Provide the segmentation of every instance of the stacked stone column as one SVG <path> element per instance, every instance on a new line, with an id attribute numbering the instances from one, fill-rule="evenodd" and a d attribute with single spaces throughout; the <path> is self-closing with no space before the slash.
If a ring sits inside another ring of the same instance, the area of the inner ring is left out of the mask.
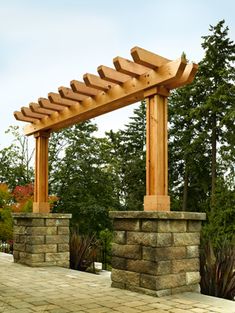
<path id="1" fill-rule="evenodd" d="M 110 216 L 113 220 L 113 224 L 115 233 L 112 251 L 112 286 L 157 296 L 160 296 L 189 291 L 199 291 L 200 274 L 199 271 L 199 251 L 201 222 L 206 219 L 206 215 L 202 213 L 174 212 L 145 212 L 111 212 Z"/>
<path id="2" fill-rule="evenodd" d="M 71 214 L 59 214 L 55 213 L 51 214 L 37 213 L 21 213 L 17 214 L 13 214 L 14 224 L 14 243 L 13 250 L 14 262 L 32 266 L 54 266 L 69 267 L 69 221 L 71 217 Z"/>

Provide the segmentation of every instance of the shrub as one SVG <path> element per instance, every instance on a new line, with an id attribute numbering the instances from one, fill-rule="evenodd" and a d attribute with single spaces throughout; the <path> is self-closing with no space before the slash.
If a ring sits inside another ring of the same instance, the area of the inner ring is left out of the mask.
<path id="1" fill-rule="evenodd" d="M 89 235 L 91 236 L 85 235 L 81 236 L 75 231 L 73 231 L 70 237 L 70 268 L 72 269 L 84 271 L 91 267 L 92 263 L 93 265 L 95 260 L 96 254 L 96 250 L 97 242 L 95 238 L 95 235 Z M 95 271 L 94 266 L 93 267 L 93 271 Z"/>
<path id="2" fill-rule="evenodd" d="M 235 246 L 225 243 L 215 250 L 213 247 L 211 242 L 207 242 L 201 252 L 200 259 L 201 285 L 201 292 L 204 294 L 232 300 L 234 300 L 235 294 Z"/>

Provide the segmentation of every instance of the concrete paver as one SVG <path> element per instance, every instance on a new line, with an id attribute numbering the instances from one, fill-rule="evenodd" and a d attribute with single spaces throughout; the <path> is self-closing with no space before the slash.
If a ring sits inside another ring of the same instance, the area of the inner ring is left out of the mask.
<path id="1" fill-rule="evenodd" d="M 88 313 L 162 313 L 235 313 L 235 302 L 194 293 L 185 293 L 159 298 L 110 287 L 111 284 L 109 275 L 97 275 L 80 272 L 58 267 L 42 268 L 32 268 L 13 263 L 12 256 L 0 252 L 0 312 L 9 313 L 31 313 L 35 312 L 52 313 L 65 313 L 69 312 Z"/>

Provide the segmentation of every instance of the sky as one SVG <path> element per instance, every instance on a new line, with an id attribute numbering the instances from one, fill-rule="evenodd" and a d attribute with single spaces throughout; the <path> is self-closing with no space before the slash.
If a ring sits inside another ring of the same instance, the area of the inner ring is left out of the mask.
<path id="1" fill-rule="evenodd" d="M 235 40 L 235 0 L 117 0 L 0 0 L 0 89 L 1 93 L 0 102 L 0 149 L 10 145 L 12 138 L 4 132 L 12 125 L 19 125 L 21 130 L 25 124 L 14 119 L 13 112 L 32 102 L 37 102 L 38 97 L 47 97 L 48 92 L 57 92 L 57 88 L 61 86 L 69 87 L 70 81 L 74 79 L 82 80 L 83 74 L 87 72 L 97 74 L 96 70 L 99 65 L 113 66 L 112 59 L 117 56 L 131 58 L 130 49 L 136 45 L 170 59 L 178 59 L 184 50 L 189 61 L 199 62 L 203 57 L 203 51 L 201 47 L 201 36 L 209 35 L 209 25 L 216 25 L 220 20 L 225 19 L 225 24 L 230 28 L 229 35 L 230 39 Z M 116 130 L 124 127 L 137 104 L 134 104 L 94 119 L 99 128 L 98 136 L 111 129 Z"/>

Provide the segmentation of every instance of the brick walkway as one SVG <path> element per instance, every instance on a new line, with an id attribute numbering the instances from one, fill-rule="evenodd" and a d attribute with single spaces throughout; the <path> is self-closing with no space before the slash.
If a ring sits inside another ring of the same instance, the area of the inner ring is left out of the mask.
<path id="1" fill-rule="evenodd" d="M 9 313 L 21 313 L 40 312 L 63 313 L 69 312 L 90 313 L 110 313 L 114 312 L 131 313 L 195 313 L 214 312 L 235 313 L 235 302 L 205 296 L 193 293 L 186 293 L 169 297 L 157 298 L 128 291 L 118 289 L 110 287 L 110 279 L 108 275 L 96 275 L 79 272 L 57 267 L 45 268 L 32 268 L 12 263 L 12 256 L 0 253 L 0 312 Z"/>

